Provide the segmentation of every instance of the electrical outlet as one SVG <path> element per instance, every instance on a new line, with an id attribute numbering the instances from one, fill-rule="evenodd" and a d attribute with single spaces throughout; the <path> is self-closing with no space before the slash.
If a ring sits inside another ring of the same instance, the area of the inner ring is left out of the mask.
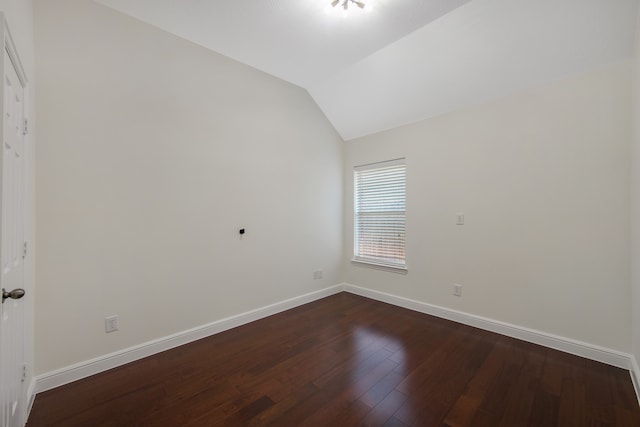
<path id="1" fill-rule="evenodd" d="M 461 297 L 462 295 L 462 285 L 458 284 L 454 284 L 453 287 L 453 292 L 452 292 L 454 296 Z"/>
<path id="2" fill-rule="evenodd" d="M 323 271 L 322 269 L 318 269 L 313 272 L 313 278 L 314 280 L 318 280 L 323 278 Z"/>
<path id="3" fill-rule="evenodd" d="M 116 315 L 105 318 L 105 332 L 108 333 L 113 332 L 118 330 L 118 316 Z"/>

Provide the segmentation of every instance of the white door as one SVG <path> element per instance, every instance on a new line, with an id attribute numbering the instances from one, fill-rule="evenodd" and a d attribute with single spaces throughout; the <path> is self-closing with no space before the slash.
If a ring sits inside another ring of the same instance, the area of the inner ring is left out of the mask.
<path id="1" fill-rule="evenodd" d="M 24 244 L 24 170 L 25 108 L 24 104 L 26 83 L 20 76 L 13 63 L 18 60 L 10 55 L 5 44 L 3 63 L 4 72 L 2 134 L 3 139 L 1 167 L 1 191 L 0 264 L 0 286 L 3 292 L 0 314 L 0 427 L 23 427 L 24 405 L 24 301 L 20 299 L 24 294 L 24 269 L 23 264 L 26 248 Z"/>

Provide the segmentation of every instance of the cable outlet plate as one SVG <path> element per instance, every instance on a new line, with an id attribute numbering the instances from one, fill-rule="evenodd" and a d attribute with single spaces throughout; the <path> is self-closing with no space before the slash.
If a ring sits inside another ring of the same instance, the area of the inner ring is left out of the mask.
<path id="1" fill-rule="evenodd" d="M 118 316 L 111 316 L 105 318 L 105 333 L 108 333 L 113 332 L 118 330 Z"/>
<path id="2" fill-rule="evenodd" d="M 452 292 L 454 296 L 461 297 L 462 295 L 462 285 L 458 284 L 454 284 L 453 287 L 453 292 Z"/>

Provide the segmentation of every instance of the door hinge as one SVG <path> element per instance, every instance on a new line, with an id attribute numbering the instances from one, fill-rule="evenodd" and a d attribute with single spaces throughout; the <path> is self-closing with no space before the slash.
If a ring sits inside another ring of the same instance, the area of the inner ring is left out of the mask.
<path id="1" fill-rule="evenodd" d="M 23 135 L 27 135 L 28 133 L 28 120 L 26 117 L 23 121 Z"/>
<path id="2" fill-rule="evenodd" d="M 25 382 L 27 377 L 27 366 L 28 365 L 24 364 L 22 366 L 22 371 L 21 382 Z"/>
<path id="3" fill-rule="evenodd" d="M 27 255 L 27 242 L 25 241 L 23 245 L 23 259 L 25 259 Z"/>

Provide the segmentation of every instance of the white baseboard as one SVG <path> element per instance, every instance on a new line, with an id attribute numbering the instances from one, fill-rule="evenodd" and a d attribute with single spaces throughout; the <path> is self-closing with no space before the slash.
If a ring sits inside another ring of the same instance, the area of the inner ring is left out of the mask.
<path id="1" fill-rule="evenodd" d="M 640 402 L 640 370 L 635 360 L 631 355 L 583 342 L 503 322 L 454 310 L 345 283 L 223 319 L 195 328 L 76 364 L 37 376 L 32 381 L 29 388 L 29 396 L 123 365 L 233 328 L 344 291 L 412 310 L 442 318 L 548 347 L 629 370 Z"/>
<path id="2" fill-rule="evenodd" d="M 638 365 L 636 358 L 632 356 L 631 359 L 631 364 L 630 373 L 632 381 L 638 401 L 640 405 L 640 368 Z"/>
<path id="3" fill-rule="evenodd" d="M 614 350 L 571 339 L 507 323 L 446 308 L 357 286 L 348 284 L 342 284 L 345 291 L 419 312 L 454 321 L 463 324 L 494 332 L 576 355 L 626 369 L 631 370 L 631 355 Z"/>
<path id="4" fill-rule="evenodd" d="M 310 293 L 223 319 L 198 327 L 145 343 L 46 373 L 39 375 L 35 378 L 35 392 L 39 393 L 134 361 L 164 351 L 255 321 L 304 304 L 341 292 L 343 289 L 343 285 L 337 285 Z"/>

